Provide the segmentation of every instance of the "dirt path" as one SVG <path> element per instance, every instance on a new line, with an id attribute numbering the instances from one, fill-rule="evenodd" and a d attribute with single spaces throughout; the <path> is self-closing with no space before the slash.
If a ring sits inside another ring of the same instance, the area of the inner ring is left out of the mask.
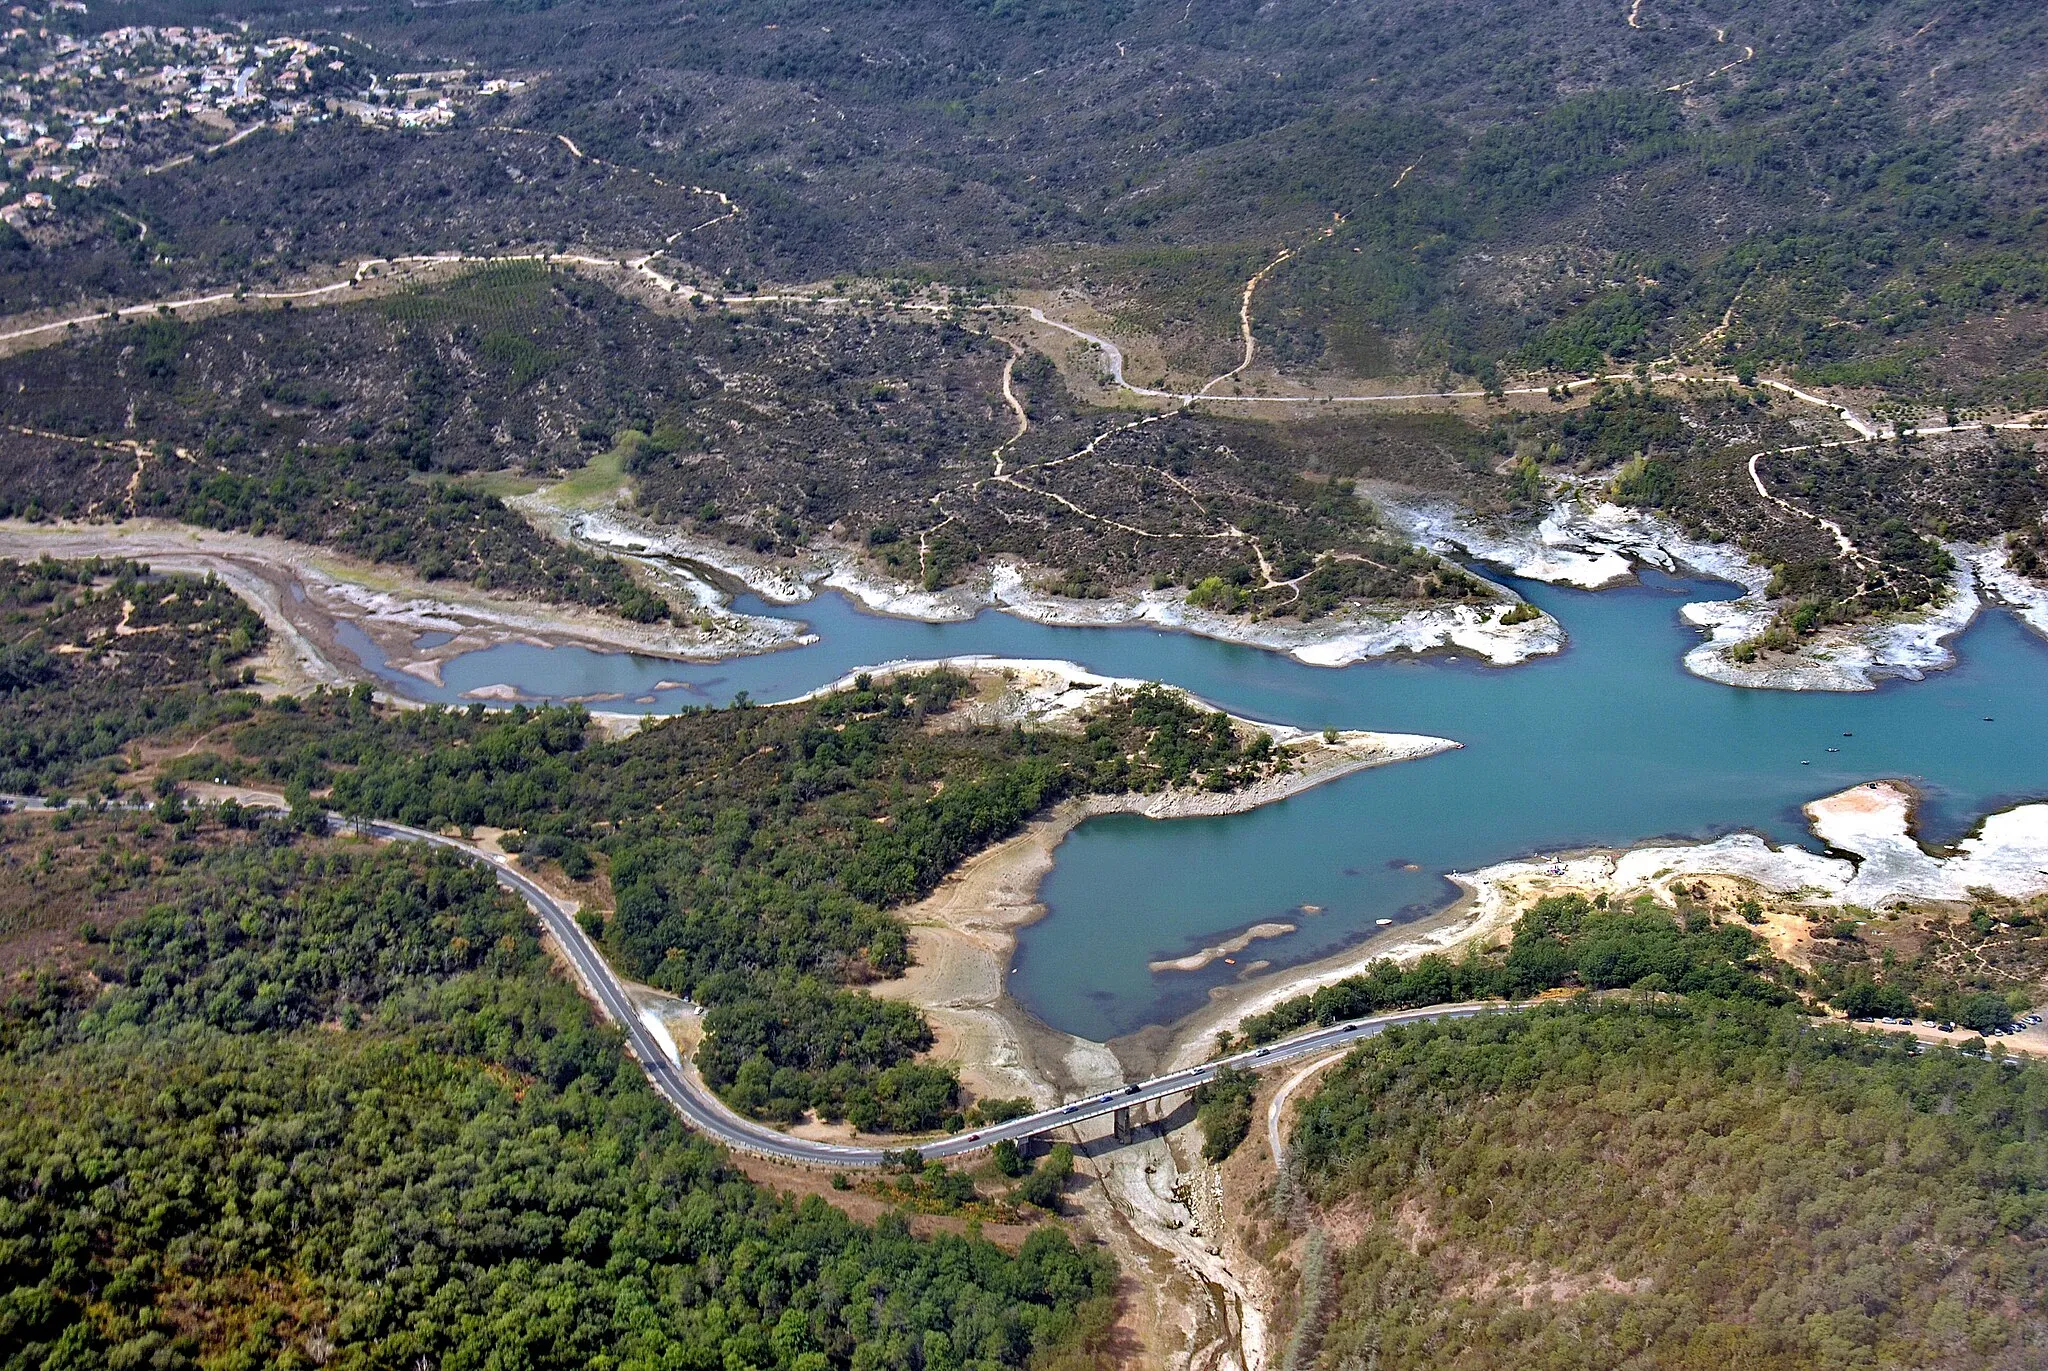
<path id="1" fill-rule="evenodd" d="M 1753 46 L 1745 45 L 1743 56 L 1731 62 L 1719 66 L 1700 76 L 1666 87 L 1666 93 L 1681 93 L 1749 62 L 1755 58 L 1756 51 Z M 1726 41 L 1718 37 L 1716 41 Z"/>
<path id="2" fill-rule="evenodd" d="M 718 201 L 724 212 L 711 219 L 671 234 L 663 241 L 671 246 L 680 238 L 738 217 L 743 213 L 742 207 L 725 192 L 715 188 L 668 180 L 645 170 L 613 162 L 585 153 L 568 135 L 514 126 L 489 125 L 485 131 L 558 141 L 575 159 L 618 173 L 641 177 L 662 188 L 710 197 Z"/>
<path id="3" fill-rule="evenodd" d="M 1239 313 L 1239 330 L 1243 351 L 1241 360 L 1231 369 L 1213 378 L 1196 393 L 1198 397 L 1206 397 L 1218 386 L 1243 374 L 1252 365 L 1256 350 L 1252 319 L 1253 300 L 1258 287 L 1268 275 L 1292 257 L 1292 249 L 1282 249 L 1279 254 L 1246 281 L 1242 290 Z"/>
<path id="4" fill-rule="evenodd" d="M 1266 1121 L 1269 1152 L 1276 1174 L 1283 1177 L 1286 1173 L 1285 1149 L 1282 1134 L 1282 1120 L 1286 1104 L 1294 1092 L 1312 1078 L 1329 1067 L 1345 1059 L 1350 1054 L 1348 1049 L 1343 1052 L 1334 1053 L 1298 1070 L 1276 1089 L 1268 1105 Z"/>
<path id="5" fill-rule="evenodd" d="M 1029 432 L 1030 425 L 1028 413 L 1013 389 L 1015 365 L 1023 355 L 1022 347 L 1014 342 L 1009 342 L 1010 354 L 1004 365 L 1001 377 L 1001 394 L 1007 406 L 1011 409 L 1017 425 L 1013 434 L 993 451 L 994 473 L 997 478 L 1004 476 L 1004 455 L 1009 448 L 1019 441 Z"/>
<path id="6" fill-rule="evenodd" d="M 1761 452 L 1750 455 L 1747 465 L 1747 470 L 1757 494 L 1767 502 L 1800 519 L 1814 523 L 1831 535 L 1837 545 L 1839 557 L 1854 561 L 1868 570 L 1873 566 L 1872 560 L 1860 551 L 1838 523 L 1807 510 L 1781 497 L 1773 495 L 1766 487 L 1760 469 L 1760 463 L 1765 454 Z"/>

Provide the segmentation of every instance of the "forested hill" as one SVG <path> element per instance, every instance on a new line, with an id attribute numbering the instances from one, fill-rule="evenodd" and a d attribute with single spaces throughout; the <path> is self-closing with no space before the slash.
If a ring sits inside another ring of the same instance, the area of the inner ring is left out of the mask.
<path id="1" fill-rule="evenodd" d="M 831 309 L 792 314 L 647 308 L 605 282 L 531 263 L 493 265 L 377 300 L 191 321 L 156 316 L 8 358 L 0 391 L 0 517 L 86 519 L 143 515 L 279 536 L 522 597 L 605 606 L 644 623 L 671 609 L 616 562 L 547 537 L 501 500 L 584 470 L 608 471 L 637 517 L 749 555 L 801 559 L 824 543 L 936 590 L 1003 556 L 1061 572 L 1057 593 L 1087 598 L 1127 584 L 1213 584 L 1205 604 L 1313 618 L 1350 599 L 1487 600 L 1480 583 L 1381 528 L 1340 467 L 1361 444 L 1207 417 L 1120 435 L 1113 457 L 1077 462 L 1075 451 L 1129 419 L 1078 401 L 1046 358 L 1028 358 L 1008 373 L 1031 424 L 1021 435 L 1001 398 L 1009 353 L 973 314 L 962 324 Z M 1056 490 L 1102 517 L 1084 518 L 1039 494 L 983 480 L 999 443 L 1014 468 L 1057 464 Z M 1241 540 L 1206 537 L 1226 524 L 1257 540 L 1285 585 L 1260 586 L 1257 555 Z M 1499 446 L 1493 435 L 1457 432 L 1437 441 L 1484 454 Z M 935 499 L 951 516 L 927 538 Z"/>
<path id="2" fill-rule="evenodd" d="M 623 973 L 705 1004 L 707 1039 L 695 1061 L 736 1106 L 762 1117 L 792 1123 L 807 1111 L 869 1129 L 912 1131 L 954 1124 L 964 1105 L 953 1069 L 914 1060 L 934 1039 L 919 1010 L 854 989 L 907 966 L 908 934 L 894 907 L 928 892 L 959 863 L 1067 797 L 1186 786 L 1225 791 L 1286 771 L 1292 760 L 1267 737 L 1156 686 L 1107 696 L 1079 730 L 970 725 L 959 710 L 978 688 L 960 673 L 940 671 L 872 680 L 796 705 L 691 711 L 610 742 L 593 738 L 581 709 L 381 711 L 364 690 L 267 704 L 170 767 L 170 776 L 228 776 L 329 795 L 335 809 L 432 827 L 482 825 L 512 830 L 502 841 L 533 865 L 551 864 L 569 881 L 592 881 L 590 925 Z"/>
<path id="3" fill-rule="evenodd" d="M 266 700 L 244 690 L 244 659 L 264 639 L 262 621 L 219 582 L 152 574 L 138 563 L 0 563 L 0 730 L 9 758 L 0 789 L 133 796 L 149 778 L 165 794 L 186 779 L 249 781 L 284 789 L 303 813 L 324 806 L 436 828 L 491 824 L 526 862 L 590 885 L 592 929 L 625 973 L 707 1005 L 709 1037 L 697 1064 L 741 1109 L 788 1123 L 810 1111 L 880 1131 L 923 1131 L 951 1121 L 967 1107 L 952 1069 L 915 1061 L 933 1038 L 918 1010 L 855 989 L 907 966 L 908 932 L 893 908 L 927 893 L 955 866 L 1067 797 L 1180 787 L 1226 791 L 1286 772 L 1293 759 L 1267 736 L 1160 687 L 1106 693 L 1084 724 L 1071 730 L 1004 728 L 966 722 L 978 684 L 950 670 L 872 680 L 795 705 L 693 711 L 605 741 L 581 708 L 395 710 L 376 706 L 369 688 Z"/>
<path id="4" fill-rule="evenodd" d="M 999 1368 L 1081 1363 L 1107 1316 L 1111 1266 L 1048 1225 L 1008 1253 L 977 1237 L 913 1238 L 900 1215 L 863 1227 L 814 1197 L 799 1203 L 756 1188 L 681 1123 L 543 954 L 529 912 L 477 868 L 445 854 L 302 837 L 284 820 L 172 810 L 160 816 L 0 818 L 0 954 L 11 968 L 0 1001 L 0 1315 L 0 1366 L 9 1371 L 259 1368 L 582 1368 L 813 1371 L 915 1367 Z M 69 920 L 93 958 L 73 973 L 13 974 L 38 937 L 15 918 L 26 887 L 71 889 L 62 907 L 36 906 L 32 921 Z"/>
<path id="5" fill-rule="evenodd" d="M 235 688 L 254 678 L 248 660 L 269 636 L 261 617 L 229 588 L 213 578 L 152 574 L 146 566 L 126 560 L 44 561 L 30 563 L 0 560 L 0 791 L 61 795 L 76 788 L 118 793 L 117 776 L 130 768 L 124 754 L 136 741 L 243 715 L 252 701 Z"/>
<path id="6" fill-rule="evenodd" d="M 1323 1238 L 1292 1308 L 1300 1367 L 1603 1369 L 1624 1366 L 1816 1371 L 1820 1368 L 2022 1368 L 2048 1359 L 2048 1075 L 1939 1048 L 1918 1056 L 1899 1041 L 1815 1024 L 1789 1010 L 1698 996 L 1651 1005 L 1589 1002 L 1449 1025 L 1398 1030 L 1360 1049 L 1306 1104 L 1292 1142 Z"/>

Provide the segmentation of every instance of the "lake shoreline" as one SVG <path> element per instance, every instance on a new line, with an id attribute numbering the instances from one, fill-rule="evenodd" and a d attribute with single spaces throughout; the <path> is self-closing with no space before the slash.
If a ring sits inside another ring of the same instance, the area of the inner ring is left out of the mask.
<path id="1" fill-rule="evenodd" d="M 1981 890 L 2012 899 L 2048 894 L 2048 801 L 2023 801 L 1985 814 L 1968 834 L 1935 856 L 1913 836 L 1917 791 L 1905 780 L 1870 781 L 1809 802 L 1803 809 L 1812 831 L 1832 855 L 1818 855 L 1792 843 L 1774 847 L 1760 835 L 1744 831 L 1693 842 L 1662 840 L 1517 858 L 1469 872 L 1447 873 L 1460 892 L 1443 910 L 1374 935 L 1331 955 L 1212 991 L 1210 1003 L 1178 1019 L 1112 1040 L 1108 1046 L 1144 1075 L 1159 1074 L 1201 1063 L 1213 1050 L 1216 1032 L 1235 1031 L 1243 1019 L 1367 969 L 1382 958 L 1408 963 L 1430 953 L 1449 955 L 1502 941 L 1522 910 L 1547 895 L 1573 894 L 1622 900 L 1646 893 L 1669 905 L 1676 884 L 1705 878 L 1737 883 L 1816 910 L 1862 908 L 1876 911 L 1904 902 L 1968 904 Z"/>
<path id="2" fill-rule="evenodd" d="M 373 644 L 387 670 L 439 687 L 444 665 L 470 652 L 515 643 L 547 647 L 570 646 L 698 664 L 767 653 L 813 642 L 800 623 L 770 619 L 736 619 L 734 625 L 641 625 L 598 610 L 494 594 L 452 581 L 423 581 L 396 567 L 266 535 L 217 531 L 150 517 L 112 523 L 33 523 L 0 519 L 0 556 L 29 560 L 45 555 L 61 559 L 116 558 L 139 560 L 158 570 L 218 575 L 255 607 L 289 654 L 272 660 L 277 689 L 346 686 L 367 679 L 397 705 L 421 704 L 383 677 L 343 637 L 346 624 Z M 431 646 L 416 646 L 423 634 L 440 639 Z"/>
<path id="3" fill-rule="evenodd" d="M 1450 950 L 1504 930 L 1502 901 L 1487 902 L 1483 882 L 1500 867 L 1454 877 L 1463 893 L 1427 917 L 1385 930 L 1322 959 L 1218 988 L 1195 1013 L 1102 1043 L 1048 1028 L 1017 1003 L 1002 984 L 1020 930 L 1045 915 L 1037 891 L 1059 842 L 1093 814 L 1121 812 L 1166 817 L 1243 813 L 1358 769 L 1428 752 L 1331 759 L 1329 770 L 1277 779 L 1271 789 L 1221 796 L 1200 792 L 1117 798 L 1117 803 L 1060 816 L 1029 882 L 1021 881 L 1028 863 L 1011 873 L 1009 901 L 1019 912 L 984 931 L 997 940 L 978 953 L 994 959 L 994 980 L 971 995 L 935 994 L 933 1002 L 952 1005 L 963 1028 L 977 1015 L 992 1014 L 1002 1033 L 980 1032 L 974 1041 L 988 1045 L 987 1053 L 960 1038 L 959 1058 L 996 1061 L 999 1076 L 1004 1051 L 1021 1064 L 1029 1043 L 1034 1080 L 1082 1082 L 1122 1080 L 1125 1064 L 1205 1055 L 1213 1029 L 1329 979 L 1336 979 L 1386 954 L 1405 957 Z M 149 561 L 166 569 L 215 570 L 260 608 L 276 632 L 266 670 L 299 672 L 295 684 L 269 680 L 266 689 L 351 684 L 363 675 L 347 666 L 345 652 L 307 629 L 303 620 L 332 596 L 324 614 L 376 614 L 391 633 L 446 632 L 433 606 L 452 605 L 476 615 L 506 611 L 505 602 L 451 586 L 447 596 L 424 604 L 420 596 L 442 592 L 398 580 L 383 568 L 360 568 L 279 540 L 213 532 L 149 520 L 122 524 L 65 526 L 0 523 L 0 555 L 117 556 Z M 1135 688 L 1142 680 L 1107 676 L 1049 659 L 972 654 L 865 669 L 876 674 L 935 665 L 1018 674 L 1014 701 L 989 715 L 988 722 L 1041 724 L 1069 711 L 1093 688 Z M 1837 890 L 1845 900 L 1859 873 L 1797 848 L 1772 849 L 1759 837 L 1741 834 L 1707 843 L 1648 842 L 1594 853 L 1609 869 L 1570 867 L 1570 876 L 1610 882 L 1639 871 L 1638 852 L 1689 854 L 1668 858 L 1677 868 L 1710 860 L 1734 864 L 1734 877 L 1749 880 L 1754 870 L 1817 862 L 1800 884 Z M 1976 831 L 1953 849 L 1981 863 L 1977 873 L 1999 880 L 2034 857 L 2003 859 L 1999 853 L 2031 853 L 2033 826 L 2048 807 L 2023 803 L 1984 817 Z M 1962 867 L 1923 866 L 1943 860 L 1892 843 L 1883 849 L 1925 899 L 1963 899 Z M 1270 914 L 1179 944 L 1187 949 L 1218 943 L 1270 919 Z M 1256 724 L 1279 741 L 1310 741 L 1321 735 L 1283 725 Z M 507 641 L 546 641 L 529 625 L 500 620 Z M 599 713 L 594 717 L 608 729 L 637 727 L 644 715 Z M 2032 618 L 2015 608 L 2036 635 L 2048 620 L 2048 592 L 2042 592 Z M 1888 828 L 1844 829 L 1866 843 L 1885 838 Z M 2005 569 L 2001 552 L 1980 548 L 1984 568 Z M 1399 735 L 1437 750 L 1452 744 L 1419 734 Z M 1875 887 L 1866 879 L 1854 898 L 1868 904 Z M 962 921 L 987 922 L 979 911 L 955 910 Z M 1351 736 L 1392 742 L 1392 735 L 1360 733 Z M 322 588 L 330 578 L 340 578 L 343 589 Z M 1702 874 L 1729 874 L 1701 865 Z M 531 608 L 511 601 L 511 612 Z M 990 865 L 1003 865 L 991 849 Z M 644 650 L 619 644 L 615 651 Z"/>
<path id="4" fill-rule="evenodd" d="M 1547 615 L 1512 626 L 1497 621 L 1520 601 L 1503 589 L 1504 603 L 1415 606 L 1397 601 L 1358 605 L 1313 621 L 1255 620 L 1194 608 L 1181 590 L 1125 590 L 1098 600 L 1051 596 L 1034 585 L 1053 573 L 1017 559 L 1002 559 L 980 568 L 968 582 L 932 591 L 886 579 L 848 547 L 828 543 L 810 548 L 801 562 L 746 553 L 672 529 L 641 523 L 619 509 L 544 508 L 527 501 L 520 507 L 551 535 L 593 551 L 621 556 L 664 576 L 678 566 L 699 565 L 779 607 L 797 607 L 833 590 L 864 612 L 918 623 L 941 624 L 965 622 L 990 609 L 1049 627 L 1155 627 L 1284 654 L 1306 665 L 1340 667 L 1401 653 L 1464 652 L 1495 666 L 1510 666 L 1562 651 L 1568 641 L 1563 627 Z M 700 577 L 693 592 L 701 603 L 724 589 Z"/>
<path id="5" fill-rule="evenodd" d="M 1582 490 L 1567 490 L 1534 525 L 1490 528 L 1465 508 L 1441 498 L 1383 485 L 1372 492 L 1395 525 L 1415 543 L 1440 554 L 1466 556 L 1526 579 L 1593 592 L 1629 584 L 1643 567 L 1727 583 L 1742 592 L 1732 598 L 1688 602 L 1679 616 L 1704 636 L 1683 658 L 1685 669 L 1696 676 L 1735 688 L 1819 692 L 1872 691 L 1888 680 L 1916 680 L 1956 665 L 1952 643 L 1990 603 L 2009 607 L 2032 631 L 2048 639 L 2048 587 L 2013 572 L 2004 549 L 1993 545 L 1944 544 L 1956 565 L 1945 597 L 1924 609 L 1821 630 L 1794 650 L 1739 661 L 1733 651 L 1771 626 L 1779 609 L 1767 594 L 1772 574 L 1737 547 L 1695 539 L 1653 512 L 1620 507 L 1603 499 L 1588 503 Z"/>
<path id="6" fill-rule="evenodd" d="M 1297 746 L 1306 738 L 1313 751 L 1293 771 L 1235 792 L 1175 791 L 1077 797 L 1030 822 L 1022 831 L 968 859 L 926 898 L 897 911 L 910 927 L 913 964 L 905 976 L 871 987 L 871 993 L 917 1005 L 931 1021 L 938 1039 L 930 1059 L 956 1066 L 969 1090 L 978 1096 L 1028 1096 L 1041 1105 L 1123 1083 L 1126 1068 L 1110 1046 L 1054 1028 L 1036 1017 L 1009 993 L 1006 982 L 1020 932 L 1047 913 L 1038 892 L 1062 841 L 1089 818 L 1128 813 L 1156 819 L 1246 813 L 1362 770 L 1426 757 L 1458 746 L 1441 738 L 1361 732 L 1341 734 L 1336 744 L 1289 729 Z M 1239 724 L 1274 733 L 1279 727 L 1239 719 Z"/>

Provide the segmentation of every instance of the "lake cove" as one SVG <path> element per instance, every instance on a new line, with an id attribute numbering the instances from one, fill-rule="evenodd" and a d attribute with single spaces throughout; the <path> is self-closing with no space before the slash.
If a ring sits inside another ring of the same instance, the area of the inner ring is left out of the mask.
<path id="1" fill-rule="evenodd" d="M 1462 750 L 1362 773 L 1243 815 L 1164 821 L 1114 815 L 1087 821 L 1067 839 L 1041 892 L 1047 916 L 1022 932 L 1010 985 L 1016 999 L 1051 1026 L 1100 1041 L 1185 1015 L 1241 970 L 1220 958 L 1198 971 L 1150 971 L 1148 963 L 1185 957 L 1261 923 L 1293 923 L 1298 931 L 1261 940 L 1239 958 L 1297 965 L 1362 940 L 1385 918 L 1405 922 L 1443 907 L 1456 893 L 1443 874 L 1534 853 L 1753 829 L 1776 842 L 1814 844 L 1798 806 L 1867 779 L 1904 778 L 1921 791 L 1920 835 L 1937 843 L 1961 837 L 1986 812 L 2048 793 L 2048 646 L 2001 609 L 1988 611 L 1957 640 L 1955 668 L 1857 695 L 1736 689 L 1688 675 L 1679 660 L 1699 638 L 1676 617 L 1682 602 L 1734 593 L 1732 588 L 1645 573 L 1643 584 L 1594 593 L 1514 580 L 1514 588 L 1565 623 L 1572 639 L 1565 653 L 1503 670 L 1451 655 L 1381 660 L 1336 670 L 1303 665 L 1280 654 L 1157 629 L 1051 628 L 992 611 L 966 623 L 932 624 L 862 614 L 830 594 L 802 607 L 815 643 L 709 665 L 513 643 L 450 658 L 439 686 L 389 669 L 362 634 L 347 641 L 400 694 L 454 704 L 480 698 L 581 699 L 597 710 L 664 713 L 694 705 L 794 697 L 868 664 L 973 654 L 1074 660 L 1105 675 L 1166 680 L 1241 715 L 1294 724 L 1433 734 L 1463 742 Z M 741 600 L 743 613 L 778 613 L 760 601 Z"/>

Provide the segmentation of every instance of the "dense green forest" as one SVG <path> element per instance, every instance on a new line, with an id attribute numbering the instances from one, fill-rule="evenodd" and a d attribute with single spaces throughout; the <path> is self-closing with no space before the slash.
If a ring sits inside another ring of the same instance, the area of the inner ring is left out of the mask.
<path id="1" fill-rule="evenodd" d="M 1362 1046 L 1304 1105 L 1290 1153 L 1316 1214 L 1329 1216 L 1328 1251 L 1291 1307 L 1313 1312 L 1292 1334 L 1303 1367 L 1580 1368 L 1999 1368 L 2037 1365 L 2048 1352 L 2048 1074 L 1815 1023 L 1788 1008 L 1698 994 L 1648 1005 L 1586 1000 L 1507 1016 L 1397 1029 Z"/>
<path id="2" fill-rule="evenodd" d="M 0 1012 L 0 1270 L 0 1367 L 472 1367 L 767 1368 L 1023 1367 L 1091 1335 L 1107 1320 L 1110 1265 L 1047 1226 L 1009 1254 L 974 1236 L 913 1239 L 900 1216 L 860 1226 L 814 1197 L 799 1203 L 756 1188 L 681 1124 L 543 955 L 529 913 L 479 870 L 444 853 L 302 837 L 283 819 L 221 821 L 180 809 L 52 833 L 49 819 L 7 818 L 0 886 L 41 879 L 12 855 L 17 842 L 99 872 L 94 906 L 133 913 L 83 935 L 96 950 L 88 973 L 10 978 Z"/>
<path id="3" fill-rule="evenodd" d="M 1184 786 L 1230 790 L 1290 765 L 1262 731 L 1240 737 L 1225 715 L 1195 709 L 1176 693 L 1150 686 L 1106 700 L 1078 733 L 962 725 L 947 716 L 971 684 L 957 673 L 940 671 L 856 685 L 804 704 L 685 712 L 615 741 L 593 741 L 581 709 L 377 712 L 363 692 L 270 704 L 183 765 L 194 774 L 232 774 L 310 791 L 331 786 L 336 809 L 432 827 L 482 824 L 512 830 L 506 843 L 533 861 L 554 861 L 570 878 L 605 877 L 613 905 L 601 942 L 625 973 L 708 1006 L 700 1069 L 736 1105 L 764 1118 L 792 1120 L 808 1109 L 869 1128 L 924 1129 L 947 1122 L 960 1108 L 952 1072 L 913 1061 L 932 1039 L 916 1010 L 847 989 L 903 970 L 908 936 L 891 907 L 926 894 L 953 867 L 1067 796 Z"/>
<path id="4" fill-rule="evenodd" d="M 957 864 L 1068 796 L 1179 786 L 1231 790 L 1291 765 L 1262 731 L 1240 736 L 1227 719 L 1155 687 L 1109 698 L 1078 732 L 963 726 L 948 716 L 971 683 L 950 671 L 872 682 L 799 705 L 692 711 L 611 742 L 595 738 L 581 708 L 380 710 L 368 688 L 266 700 L 239 690 L 236 661 L 262 641 L 262 622 L 224 586 L 188 577 L 152 577 L 135 564 L 48 563 L 0 567 L 8 600 L 5 705 L 11 790 L 56 793 L 85 782 L 119 794 L 134 742 L 179 736 L 190 741 L 157 769 L 163 783 L 220 778 L 278 786 L 310 813 L 316 791 L 337 809 L 432 827 L 492 824 L 529 863 L 553 863 L 571 880 L 599 879 L 604 947 L 627 974 L 706 1004 L 708 1035 L 697 1064 L 738 1108 L 788 1122 L 809 1110 L 868 1129 L 915 1131 L 957 1121 L 966 1105 L 952 1071 L 914 1060 L 933 1040 L 921 1013 L 852 988 L 903 971 L 909 940 L 892 907 L 924 895 Z"/>

